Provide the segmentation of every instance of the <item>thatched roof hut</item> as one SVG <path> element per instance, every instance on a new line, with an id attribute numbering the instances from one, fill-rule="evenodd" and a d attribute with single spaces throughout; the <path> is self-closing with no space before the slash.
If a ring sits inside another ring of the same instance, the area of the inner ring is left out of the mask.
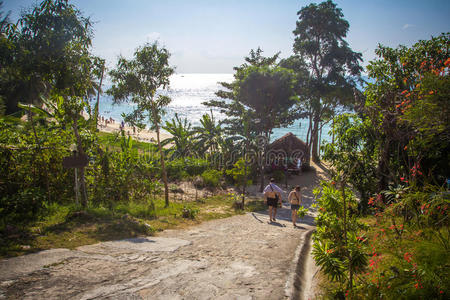
<path id="1" fill-rule="evenodd" d="M 309 155 L 308 148 L 305 142 L 298 138 L 292 133 L 290 132 L 285 135 L 271 143 L 267 148 L 268 152 L 268 157 L 287 158 L 288 161 L 293 162 L 297 161 L 297 158 L 301 160 L 303 165 L 309 165 Z"/>

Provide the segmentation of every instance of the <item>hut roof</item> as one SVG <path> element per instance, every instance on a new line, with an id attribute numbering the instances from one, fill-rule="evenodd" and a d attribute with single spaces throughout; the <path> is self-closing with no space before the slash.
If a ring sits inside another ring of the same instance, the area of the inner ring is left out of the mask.
<path id="1" fill-rule="evenodd" d="M 307 147 L 306 143 L 294 135 L 293 133 L 289 132 L 280 138 L 276 140 L 269 145 L 268 144 L 268 149 L 275 150 L 283 150 L 290 154 L 290 153 L 301 150 L 302 151 L 306 152 Z"/>

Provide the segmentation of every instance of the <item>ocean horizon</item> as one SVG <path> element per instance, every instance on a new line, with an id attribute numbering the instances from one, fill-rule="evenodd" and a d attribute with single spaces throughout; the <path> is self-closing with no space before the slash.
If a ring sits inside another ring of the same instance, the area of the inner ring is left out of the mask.
<path id="1" fill-rule="evenodd" d="M 175 74 L 171 76 L 169 89 L 165 92 L 172 100 L 166 109 L 166 114 L 162 117 L 163 123 L 175 117 L 176 112 L 182 120 L 185 118 L 192 124 L 192 127 L 199 126 L 202 115 L 210 113 L 211 109 L 201 103 L 215 99 L 220 99 L 214 94 L 222 88 L 219 82 L 232 82 L 233 78 L 233 74 L 216 73 L 188 73 L 184 74 Z M 127 103 L 113 104 L 112 98 L 105 94 L 101 94 L 100 101 L 99 114 L 107 118 L 112 117 L 117 123 L 123 120 L 122 113 L 130 113 L 133 109 L 133 103 Z M 280 128 L 275 128 L 271 136 L 271 141 L 291 132 L 302 140 L 306 140 L 308 125 L 308 120 L 304 119 L 298 119 L 291 126 Z M 225 119 L 226 115 L 222 114 L 219 110 L 213 108 L 212 111 L 215 119 L 218 121 Z M 322 140 L 330 140 L 328 133 L 329 127 L 325 126 L 322 135 Z M 109 88 L 108 84 L 103 86 L 103 91 Z"/>

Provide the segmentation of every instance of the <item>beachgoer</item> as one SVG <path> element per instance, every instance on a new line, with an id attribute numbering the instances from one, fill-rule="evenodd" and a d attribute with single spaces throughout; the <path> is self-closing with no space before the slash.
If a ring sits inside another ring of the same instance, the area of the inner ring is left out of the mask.
<path id="1" fill-rule="evenodd" d="M 291 218 L 294 227 L 298 226 L 296 224 L 297 216 L 297 212 L 300 207 L 302 201 L 301 198 L 301 189 L 299 185 L 298 185 L 289 193 L 288 198 L 288 200 L 291 206 L 291 211 L 292 215 Z"/>
<path id="2" fill-rule="evenodd" d="M 275 216 L 276 216 L 278 204 L 281 204 L 282 198 L 281 194 L 283 191 L 273 182 L 275 182 L 274 178 L 271 178 L 269 183 L 265 188 L 263 191 L 265 199 L 265 201 L 268 207 L 268 211 L 270 220 L 270 222 L 276 221 Z"/>
<path id="3" fill-rule="evenodd" d="M 299 172 L 300 174 L 302 170 L 302 163 L 301 159 L 298 159 L 297 162 L 297 168 Z"/>

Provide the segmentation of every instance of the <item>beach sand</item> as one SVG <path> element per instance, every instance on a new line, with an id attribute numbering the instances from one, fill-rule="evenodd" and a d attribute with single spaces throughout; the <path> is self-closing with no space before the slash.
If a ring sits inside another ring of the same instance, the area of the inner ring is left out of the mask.
<path id="1" fill-rule="evenodd" d="M 156 142 L 156 132 L 145 129 L 144 130 L 136 129 L 134 134 L 133 127 L 128 126 L 124 126 L 125 135 L 133 137 L 133 139 L 144 142 Z M 120 132 L 120 122 L 109 123 L 105 125 L 105 122 L 99 122 L 98 129 L 103 132 L 114 133 Z M 167 133 L 160 132 L 160 140 L 162 141 L 166 139 L 171 137 L 171 135 Z"/>

